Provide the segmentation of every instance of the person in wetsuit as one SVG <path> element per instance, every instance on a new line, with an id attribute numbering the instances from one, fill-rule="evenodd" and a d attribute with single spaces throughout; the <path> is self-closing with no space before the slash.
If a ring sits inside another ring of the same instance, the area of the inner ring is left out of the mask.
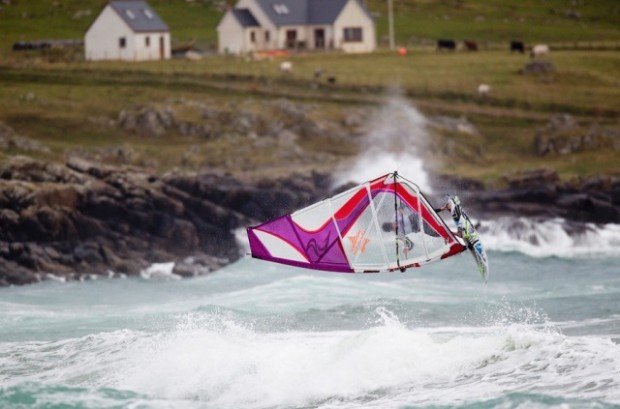
<path id="1" fill-rule="evenodd" d="M 475 227 L 461 208 L 458 196 L 448 196 L 447 203 L 442 207 L 438 209 L 433 209 L 438 213 L 445 210 L 450 211 L 453 220 L 457 228 L 457 231 L 452 233 L 464 240 L 467 247 L 472 254 L 478 266 L 480 272 L 486 283 L 486 274 L 485 270 L 486 258 L 486 254 L 480 241 L 480 237 Z"/>
<path id="2" fill-rule="evenodd" d="M 478 233 L 466 214 L 462 210 L 458 196 L 448 196 L 448 200 L 444 206 L 438 209 L 434 209 L 437 213 L 446 210 L 450 211 L 453 220 L 458 230 L 454 234 L 464 239 L 469 247 L 473 246 L 480 238 Z"/>

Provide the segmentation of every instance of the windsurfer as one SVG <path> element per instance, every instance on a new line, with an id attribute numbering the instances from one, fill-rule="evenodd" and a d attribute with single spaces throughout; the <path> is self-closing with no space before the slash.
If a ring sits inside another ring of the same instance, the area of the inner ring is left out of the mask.
<path id="1" fill-rule="evenodd" d="M 433 209 L 438 213 L 447 209 L 450 212 L 453 220 L 458 230 L 454 234 L 462 238 L 467 242 L 469 247 L 479 240 L 479 235 L 475 229 L 475 228 L 467 216 L 463 212 L 460 205 L 460 199 L 456 196 L 448 196 L 448 199 L 445 205 L 438 209 Z"/>
<path id="2" fill-rule="evenodd" d="M 485 271 L 486 259 L 486 255 L 480 241 L 480 237 L 475 227 L 460 206 L 460 199 L 456 196 L 451 196 L 447 195 L 447 203 L 442 207 L 438 209 L 433 209 L 438 213 L 445 210 L 450 211 L 453 220 L 457 228 L 457 231 L 452 233 L 464 240 L 468 248 L 471 252 L 478 265 L 479 270 L 486 282 L 486 275 Z"/>

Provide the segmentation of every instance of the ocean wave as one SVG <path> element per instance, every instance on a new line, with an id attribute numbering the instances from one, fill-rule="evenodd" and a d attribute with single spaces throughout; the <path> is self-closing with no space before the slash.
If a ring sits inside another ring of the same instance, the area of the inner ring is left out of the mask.
<path id="1" fill-rule="evenodd" d="M 482 221 L 479 229 L 485 246 L 490 250 L 509 252 L 520 252 L 532 257 L 573 257 L 620 256 L 620 224 L 597 225 L 592 223 L 579 223 L 569 222 L 560 218 L 541 220 L 526 218 L 502 217 L 492 221 Z"/>
<path id="2" fill-rule="evenodd" d="M 228 314 L 194 312 L 179 316 L 175 329 L 156 333 L 122 330 L 51 342 L 0 343 L 0 365 L 3 369 L 0 385 L 4 390 L 24 384 L 69 385 L 80 388 L 124 390 L 156 401 L 177 402 L 200 402 L 217 407 L 253 408 L 309 405 L 331 407 L 341 402 L 368 407 L 393 407 L 405 405 L 459 405 L 474 401 L 484 401 L 511 391 L 546 393 L 556 390 L 565 398 L 595 399 L 620 404 L 620 347 L 608 339 L 591 337 L 567 337 L 552 326 L 513 323 L 482 327 L 410 328 L 388 309 L 378 307 L 374 314 L 375 323 L 366 329 L 327 331 L 260 331 Z"/>

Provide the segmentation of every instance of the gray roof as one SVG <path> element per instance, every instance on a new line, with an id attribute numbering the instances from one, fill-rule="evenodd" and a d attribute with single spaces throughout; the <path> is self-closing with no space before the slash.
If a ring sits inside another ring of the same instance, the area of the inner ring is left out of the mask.
<path id="1" fill-rule="evenodd" d="M 278 26 L 316 24 L 333 24 L 349 0 L 255 0 L 274 25 Z M 365 6 L 361 6 L 366 10 Z"/>
<path id="2" fill-rule="evenodd" d="M 260 26 L 258 22 L 253 15 L 249 9 L 232 9 L 232 14 L 243 27 L 256 27 Z"/>
<path id="3" fill-rule="evenodd" d="M 348 0 L 309 0 L 308 15 L 308 24 L 330 24 L 334 23 L 344 7 L 348 2 Z"/>
<path id="4" fill-rule="evenodd" d="M 277 26 L 294 25 L 306 24 L 308 3 L 308 0 L 255 0 L 273 24 Z M 275 10 L 281 6 L 286 7 L 287 13 L 279 13 Z"/>
<path id="5" fill-rule="evenodd" d="M 112 0 L 108 2 L 112 8 L 127 24 L 134 32 L 156 32 L 169 31 L 168 27 L 152 8 L 151 8 L 145 0 Z"/>

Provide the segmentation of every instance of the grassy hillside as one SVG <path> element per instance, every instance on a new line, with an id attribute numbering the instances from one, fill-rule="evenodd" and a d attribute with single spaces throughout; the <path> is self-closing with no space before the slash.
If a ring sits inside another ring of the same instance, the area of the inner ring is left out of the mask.
<path id="1" fill-rule="evenodd" d="M 518 39 L 528 42 L 552 42 L 620 40 L 620 4 L 616 1 L 525 0 L 521 1 L 503 0 L 419 0 L 417 1 L 395 1 L 395 27 L 399 42 L 403 44 L 412 43 L 424 38 L 441 38 L 470 39 L 485 42 L 497 42 Z M 373 11 L 380 13 L 377 23 L 380 36 L 387 33 L 386 6 L 384 1 L 372 0 L 370 4 Z"/>
<path id="2" fill-rule="evenodd" d="M 620 42 L 620 3 L 615 0 L 586 1 L 550 0 L 403 0 L 395 2 L 396 28 L 397 41 L 401 44 L 417 44 L 424 40 L 442 37 L 477 40 L 484 43 L 504 42 L 511 39 L 522 39 L 528 42 L 542 41 L 551 42 L 601 42 Z M 80 38 L 106 2 L 101 0 L 13 0 L 10 5 L 3 5 L 0 14 L 0 49 L 6 50 L 14 41 L 50 38 Z M 222 14 L 224 2 L 205 0 L 151 0 L 150 4 L 157 10 L 171 28 L 173 40 L 179 42 L 194 40 L 201 47 L 214 47 L 216 40 L 215 28 Z M 378 37 L 384 44 L 387 33 L 386 1 L 380 0 L 369 0 L 367 4 L 377 19 Z"/>
<path id="3" fill-rule="evenodd" d="M 229 138 L 207 139 L 173 133 L 161 138 L 144 138 L 122 129 L 117 122 L 120 111 L 143 106 L 174 106 L 181 110 L 176 114 L 196 117 L 197 112 L 184 112 L 177 101 L 227 108 L 231 113 L 238 112 L 268 117 L 280 97 L 300 105 L 299 109 L 322 120 L 326 126 L 345 122 L 352 111 L 380 107 L 394 88 L 400 90 L 428 115 L 466 116 L 481 132 L 474 136 L 447 132 L 437 134 L 431 153 L 437 171 L 474 177 L 493 183 L 508 171 L 551 166 L 565 178 L 603 173 L 618 173 L 618 150 L 599 149 L 562 156 L 536 157 L 533 146 L 534 134 L 556 112 L 570 112 L 585 126 L 595 123 L 617 129 L 620 121 L 620 52 L 613 48 L 620 44 L 620 3 L 616 0 L 587 1 L 581 0 L 419 0 L 395 1 L 397 42 L 412 45 L 405 58 L 383 50 L 369 55 L 348 55 L 340 53 L 308 53 L 289 56 L 294 68 L 290 74 L 280 73 L 278 61 L 212 56 L 199 61 L 179 60 L 142 63 L 107 62 L 91 63 L 82 61 L 54 62 L 37 53 L 10 53 L 10 46 L 14 41 L 50 38 L 80 38 L 105 3 L 101 0 L 12 0 L 10 5 L 0 5 L 0 120 L 22 135 L 42 142 L 52 150 L 46 153 L 25 152 L 11 147 L 0 152 L 0 158 L 23 153 L 60 161 L 75 150 L 97 155 L 120 146 L 129 150 L 128 163 L 163 171 L 176 167 L 195 169 L 206 166 L 242 172 L 260 166 L 263 172 L 290 172 L 289 161 L 277 161 L 282 146 L 264 145 L 242 133 Z M 170 25 L 174 42 L 194 41 L 203 48 L 215 46 L 215 27 L 221 16 L 223 4 L 199 0 L 153 0 L 149 1 Z M 349 159 L 361 148 L 354 138 L 316 139 L 298 141 L 308 162 L 296 163 L 297 172 L 320 166 L 328 168 Z M 530 57 L 507 52 L 506 41 L 519 38 L 529 42 L 542 41 L 572 46 L 578 41 L 580 50 L 553 50 L 547 58 L 555 64 L 556 73 L 544 75 L 522 75 L 518 73 Z M 433 38 L 477 39 L 483 49 L 477 53 L 440 53 L 433 51 Z M 383 40 L 387 31 L 384 0 L 367 0 L 377 20 L 379 38 Z M 475 92 L 481 82 L 491 85 L 491 94 L 483 98 Z M 586 49 L 593 43 L 607 45 L 608 51 Z M 321 68 L 326 75 L 315 80 L 314 71 Z M 335 84 L 328 84 L 325 77 L 335 77 Z"/>
<path id="4" fill-rule="evenodd" d="M 504 51 L 482 51 L 478 53 L 443 53 L 415 48 L 407 57 L 385 52 L 362 55 L 334 54 L 316 54 L 294 55 L 286 58 L 293 62 L 293 72 L 286 76 L 279 71 L 280 60 L 253 61 L 236 58 L 212 57 L 199 61 L 177 60 L 128 64 L 123 62 L 50 64 L 39 61 L 40 69 L 56 72 L 78 72 L 89 71 L 125 74 L 130 73 L 147 75 L 151 77 L 164 74 L 171 77 L 181 76 L 190 82 L 206 80 L 211 75 L 213 81 L 242 76 L 255 80 L 276 80 L 283 84 L 289 83 L 297 87 L 307 88 L 314 79 L 314 70 L 321 68 L 329 76 L 335 77 L 338 90 L 350 87 L 399 87 L 418 98 L 435 98 L 452 103 L 460 101 L 511 108 L 521 108 L 546 112 L 565 111 L 577 114 L 591 114 L 620 115 L 620 84 L 617 77 L 620 72 L 620 52 L 608 51 L 553 51 L 549 58 L 556 65 L 556 72 L 548 75 L 521 75 L 518 70 L 530 61 L 529 57 Z M 492 88 L 490 98 L 479 98 L 476 93 L 479 83 L 488 83 Z M 318 82 L 325 83 L 325 77 Z"/>
<path id="5" fill-rule="evenodd" d="M 107 2 L 103 0 L 23 0 L 13 1 L 11 5 L 3 5 L 0 14 L 0 48 L 7 49 L 16 41 L 55 38 L 83 38 L 85 32 Z M 174 41 L 181 42 L 196 40 L 198 44 L 204 47 L 214 44 L 216 37 L 215 28 L 223 12 L 211 2 L 199 1 L 189 2 L 185 0 L 149 0 L 151 4 L 170 27 Z"/>
<path id="6" fill-rule="evenodd" d="M 570 111 L 584 124 L 598 123 L 607 127 L 618 127 L 620 90 L 617 80 L 620 69 L 620 53 L 572 51 L 554 53 L 554 60 L 560 68 L 556 76 L 549 79 L 519 75 L 516 71 L 525 57 L 511 55 L 504 51 L 487 51 L 474 56 L 466 53 L 446 54 L 420 52 L 405 58 L 386 53 L 362 56 L 316 55 L 293 57 L 294 71 L 291 75 L 282 75 L 278 69 L 279 61 L 244 61 L 240 59 L 211 58 L 197 62 L 181 60 L 165 62 L 130 64 L 114 62 L 99 64 L 86 63 L 52 64 L 41 62 L 0 66 L 0 120 L 21 134 L 43 142 L 53 150 L 45 158 L 61 160 L 74 149 L 90 152 L 121 146 L 132 149 L 131 164 L 163 171 L 176 167 L 191 169 L 209 166 L 236 172 L 260 168 L 261 174 L 290 172 L 289 161 L 279 160 L 279 146 L 256 147 L 246 133 L 233 138 L 210 139 L 172 134 L 162 138 L 143 138 L 112 124 L 122 110 L 139 106 L 178 105 L 176 101 L 190 101 L 246 114 L 269 115 L 273 103 L 282 97 L 294 101 L 307 115 L 321 118 L 321 123 L 344 122 L 351 111 L 382 106 L 396 84 L 415 99 L 415 104 L 429 115 L 466 116 L 480 131 L 479 135 L 467 135 L 449 132 L 438 134 L 430 154 L 437 171 L 468 176 L 493 183 L 513 170 L 546 167 L 555 168 L 563 178 L 618 172 L 618 152 L 612 149 L 601 149 L 562 156 L 535 156 L 534 136 L 554 112 Z M 300 140 L 307 163 L 296 163 L 297 172 L 319 167 L 327 169 L 347 160 L 360 149 L 354 139 L 316 139 Z M 339 79 L 335 85 L 327 85 L 324 79 L 315 82 L 312 71 L 319 66 Z M 489 81 L 493 88 L 491 98 L 479 98 L 474 91 L 479 80 Z M 191 111 L 178 115 L 196 116 Z M 13 150 L 4 154 L 26 153 Z"/>

